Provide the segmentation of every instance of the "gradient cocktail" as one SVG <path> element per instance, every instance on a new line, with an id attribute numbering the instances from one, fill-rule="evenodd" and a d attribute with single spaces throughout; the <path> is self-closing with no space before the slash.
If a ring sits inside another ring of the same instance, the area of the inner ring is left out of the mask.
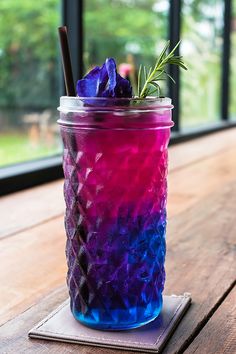
<path id="1" fill-rule="evenodd" d="M 64 193 L 66 204 L 65 226 L 67 235 L 66 253 L 68 266 L 67 280 L 70 296 L 72 313 L 77 320 L 93 328 L 118 330 L 138 327 L 155 319 L 160 312 L 162 305 L 162 294 L 165 278 L 164 262 L 165 258 L 166 205 L 167 191 L 167 150 L 170 134 L 170 128 L 173 124 L 171 117 L 171 100 L 167 98 L 161 99 L 148 98 L 143 100 L 127 99 L 82 98 L 62 97 L 60 104 L 60 117 L 59 121 L 64 147 L 63 165 L 65 178 Z"/>

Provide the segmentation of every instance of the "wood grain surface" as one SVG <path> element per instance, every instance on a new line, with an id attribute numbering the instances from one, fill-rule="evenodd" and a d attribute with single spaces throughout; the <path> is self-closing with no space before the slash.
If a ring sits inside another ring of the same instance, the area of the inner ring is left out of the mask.
<path id="1" fill-rule="evenodd" d="M 198 353 L 205 354 L 236 354 L 236 288 L 234 287 L 220 307 L 217 310 L 203 329 L 186 351 L 185 354 L 194 354 Z"/>
<path id="2" fill-rule="evenodd" d="M 192 293 L 193 303 L 163 353 L 181 353 L 185 350 L 190 353 L 213 353 L 210 348 L 215 348 L 216 354 L 218 349 L 217 342 L 214 347 L 211 343 L 218 338 L 216 333 L 219 329 L 219 339 L 226 342 L 225 353 L 231 353 L 235 332 L 232 319 L 235 314 L 235 299 L 236 257 L 236 225 L 235 221 L 236 209 L 236 128 L 175 146 L 170 147 L 170 164 L 168 209 L 169 221 L 167 235 L 167 258 L 166 262 L 167 278 L 165 290 L 167 294 L 188 292 Z M 0 353 L 49 353 L 119 353 L 119 351 L 75 345 L 61 344 L 27 339 L 27 331 L 66 298 L 65 281 L 66 266 L 64 253 L 65 239 L 63 220 L 64 204 L 62 194 L 62 180 L 38 187 L 1 198 L 0 211 L 3 215 L 0 221 L 0 255 L 1 259 L 0 276 L 1 289 L 0 298 Z M 203 349 L 209 348 L 208 352 Z"/>
<path id="3" fill-rule="evenodd" d="M 51 219 L 59 215 L 62 215 L 64 210 L 63 187 L 63 181 L 59 180 L 60 181 L 53 182 L 15 193 L 9 196 L 1 197 L 0 208 L 0 239 L 16 233 Z"/>
<path id="4" fill-rule="evenodd" d="M 165 293 L 169 294 L 173 293 L 180 294 L 184 292 L 189 292 L 192 296 L 192 304 L 181 323 L 168 344 L 165 353 L 169 353 L 182 352 L 188 345 L 198 332 L 199 328 L 203 327 L 207 320 L 218 305 L 235 282 L 236 274 L 235 270 L 236 258 L 236 246 L 235 242 L 236 228 L 235 224 L 236 206 L 236 179 L 235 182 L 223 188 L 220 193 L 209 195 L 204 199 L 200 201 L 193 207 L 175 217 L 169 222 L 168 239 L 167 264 L 166 262 L 167 278 Z"/>
<path id="5" fill-rule="evenodd" d="M 66 266 L 65 253 L 65 237 L 64 226 L 62 217 L 51 220 L 15 235 L 0 241 L 0 256 L 1 260 L 0 277 L 1 290 L 0 293 L 0 325 L 25 309 L 46 294 L 55 287 L 65 283 Z"/>

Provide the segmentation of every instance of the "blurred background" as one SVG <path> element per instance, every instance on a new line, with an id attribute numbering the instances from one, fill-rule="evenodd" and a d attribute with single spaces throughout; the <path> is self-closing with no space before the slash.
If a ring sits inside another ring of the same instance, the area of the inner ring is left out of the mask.
<path id="1" fill-rule="evenodd" d="M 193 137 L 200 132 L 208 132 L 234 125 L 236 121 L 236 98 L 234 94 L 236 87 L 236 0 L 182 0 L 178 1 L 158 0 L 91 0 L 77 1 L 43 0 L 39 1 L 23 0 L 0 0 L 0 173 L 6 167 L 23 165 L 23 163 L 60 155 L 62 149 L 56 122 L 59 97 L 64 91 L 57 34 L 57 27 L 63 23 L 68 25 L 75 78 L 77 79 L 95 65 L 101 65 L 107 57 L 115 57 L 118 63 L 120 73 L 131 78 L 135 76 L 140 64 L 152 65 L 167 39 L 170 38 L 173 46 L 181 37 L 180 53 L 184 56 L 189 71 L 179 73 L 176 68 L 172 74 L 178 82 L 176 86 L 167 82 L 162 88 L 162 95 L 169 95 L 173 98 L 175 107 L 174 119 L 176 124 L 173 137 Z"/>

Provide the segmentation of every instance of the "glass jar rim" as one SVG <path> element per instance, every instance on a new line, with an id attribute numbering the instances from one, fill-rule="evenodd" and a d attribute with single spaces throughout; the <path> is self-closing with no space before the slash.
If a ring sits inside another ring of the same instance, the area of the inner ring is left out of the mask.
<path id="1" fill-rule="evenodd" d="M 173 109 L 171 98 L 165 97 L 161 97 L 131 98 L 118 98 L 96 97 L 81 97 L 61 96 L 60 99 L 60 105 L 58 108 L 59 111 L 65 113 L 70 112 L 74 112 L 80 110 L 91 110 L 102 109 L 110 111 L 111 110 L 122 110 L 120 111 L 129 110 L 143 110 L 168 109 Z"/>

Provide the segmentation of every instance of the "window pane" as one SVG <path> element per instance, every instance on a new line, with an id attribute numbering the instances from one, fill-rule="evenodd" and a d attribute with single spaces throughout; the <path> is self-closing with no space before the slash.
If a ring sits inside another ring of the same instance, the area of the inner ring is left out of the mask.
<path id="1" fill-rule="evenodd" d="M 137 69 L 141 63 L 148 66 L 153 65 L 157 54 L 162 49 L 164 40 L 167 38 L 168 18 L 169 1 L 165 0 L 90 0 L 85 2 L 85 16 L 84 20 L 85 28 L 85 53 L 84 55 L 85 69 L 87 71 L 96 65 L 101 65 L 107 57 L 114 57 L 118 64 L 129 64 L 127 65 L 122 65 L 118 68 L 122 76 L 129 76 L 134 89 L 137 73 Z"/>
<path id="2" fill-rule="evenodd" d="M 233 12 L 231 28 L 231 51 L 230 68 L 231 72 L 230 79 L 230 108 L 229 112 L 230 116 L 231 119 L 236 120 L 236 97 L 235 93 L 236 85 L 236 38 L 236 0 L 233 0 L 232 5 L 233 3 Z"/>
<path id="3" fill-rule="evenodd" d="M 57 116 L 56 108 L 58 104 L 59 90 L 59 63 L 57 43 L 57 29 L 60 18 L 60 0 L 42 0 L 38 1 L 26 0 L 0 0 L 0 125 L 0 166 L 7 165 L 55 154 L 60 151 L 60 146 L 56 122 Z"/>
<path id="4" fill-rule="evenodd" d="M 220 119 L 220 98 L 221 76 L 221 65 L 223 18 L 223 1 L 215 0 L 184 0 L 182 12 L 182 36 L 181 53 L 184 57 L 189 69 L 187 72 L 181 72 L 181 126 L 182 128 L 204 125 Z"/>

